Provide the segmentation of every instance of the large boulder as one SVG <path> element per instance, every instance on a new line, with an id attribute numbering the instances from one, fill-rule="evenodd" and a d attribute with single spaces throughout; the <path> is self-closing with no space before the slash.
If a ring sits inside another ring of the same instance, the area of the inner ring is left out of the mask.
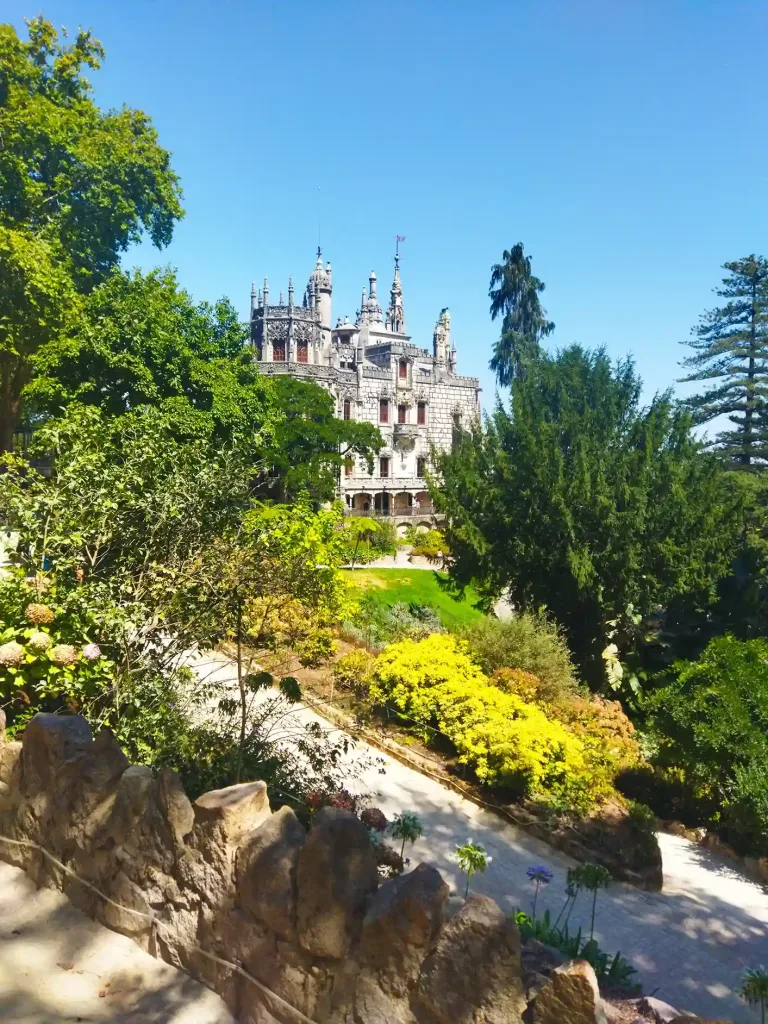
<path id="1" fill-rule="evenodd" d="M 492 899 L 472 894 L 459 912 L 443 929 L 434 951 L 426 959 L 422 968 L 418 989 L 419 999 L 439 1024 L 519 1024 L 526 1002 L 521 982 L 520 934 L 516 924 Z"/>
<path id="2" fill-rule="evenodd" d="M 318 956 L 342 959 L 361 922 L 368 896 L 376 890 L 378 882 L 375 854 L 366 828 L 353 813 L 334 808 L 322 808 L 315 816 L 308 838 L 300 853 L 297 873 L 298 895 L 297 919 L 299 943 L 304 950 Z"/>
<path id="3" fill-rule="evenodd" d="M 649 996 L 640 998 L 636 1003 L 638 1011 L 645 1016 L 650 1018 L 655 1024 L 668 1024 L 675 1019 L 681 1017 L 681 1011 L 667 1003 L 652 996 Z"/>
<path id="4" fill-rule="evenodd" d="M 433 945 L 443 920 L 444 906 L 450 890 L 437 869 L 421 863 L 415 870 L 388 882 L 379 889 L 370 906 L 363 922 L 358 958 L 361 964 L 379 972 L 397 989 L 404 992 L 411 981 L 415 981 L 424 957 Z"/>
<path id="5" fill-rule="evenodd" d="M 293 811 L 285 805 L 243 839 L 236 856 L 237 905 L 247 914 L 267 924 L 280 937 L 288 937 L 295 931 L 296 903 L 296 876 L 300 852 L 307 838 L 306 832 Z"/>
<path id="6" fill-rule="evenodd" d="M 540 990 L 532 1005 L 531 1024 L 562 1024 L 566 1021 L 570 1024 L 607 1024 L 595 972 L 591 965 L 585 960 L 573 960 L 555 969 L 552 973 L 549 983 Z"/>
<path id="7" fill-rule="evenodd" d="M 246 835 L 258 826 L 271 815 L 266 784 L 262 780 L 234 785 L 205 793 L 196 800 L 194 805 L 195 821 L 199 829 L 217 834 L 219 840 L 233 847 L 237 847 Z"/>

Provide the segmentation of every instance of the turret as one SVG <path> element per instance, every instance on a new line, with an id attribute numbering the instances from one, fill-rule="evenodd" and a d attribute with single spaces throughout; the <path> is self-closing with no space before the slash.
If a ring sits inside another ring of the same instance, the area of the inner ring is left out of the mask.
<path id="1" fill-rule="evenodd" d="M 437 367 L 444 370 L 448 369 L 450 349 L 450 314 L 446 306 L 441 312 L 436 324 L 433 334 L 433 352 Z"/>
<path id="2" fill-rule="evenodd" d="M 382 323 L 382 312 L 377 299 L 377 280 L 375 272 L 371 271 L 369 278 L 369 290 L 368 297 L 365 304 L 369 323 Z"/>
<path id="3" fill-rule="evenodd" d="M 405 334 L 405 326 L 404 311 L 402 287 L 399 274 L 399 254 L 395 255 L 395 265 L 393 283 L 390 292 L 390 304 L 387 312 L 386 325 L 393 333 Z"/>
<path id="4" fill-rule="evenodd" d="M 256 281 L 252 282 L 251 297 L 251 312 L 253 313 L 258 307 L 256 286 L 254 282 Z"/>

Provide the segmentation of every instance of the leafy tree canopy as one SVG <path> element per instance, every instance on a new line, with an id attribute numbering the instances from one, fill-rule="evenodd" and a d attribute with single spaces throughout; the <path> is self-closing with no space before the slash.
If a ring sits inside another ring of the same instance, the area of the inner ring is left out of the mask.
<path id="1" fill-rule="evenodd" d="M 11 25 L 0 25 L 0 324 L 0 450 L 8 450 L 22 411 L 21 393 L 30 376 L 30 357 L 60 330 L 62 319 L 78 295 L 87 293 L 108 276 L 128 246 L 146 233 L 157 247 L 170 243 L 174 222 L 182 216 L 179 181 L 146 113 L 128 108 L 104 112 L 95 104 L 83 68 L 98 69 L 105 54 L 101 45 L 89 32 L 79 31 L 72 44 L 62 45 L 52 24 L 39 16 L 28 23 L 28 40 L 21 40 Z"/>
<path id="2" fill-rule="evenodd" d="M 641 382 L 630 359 L 612 365 L 604 350 L 592 352 L 574 346 L 530 363 L 525 377 L 512 379 L 510 413 L 499 405 L 491 419 L 463 436 L 453 452 L 434 455 L 443 486 L 433 491 L 434 502 L 447 517 L 446 533 L 452 556 L 452 579 L 460 588 L 476 580 L 488 601 L 506 591 L 519 610 L 547 609 L 563 626 L 580 668 L 595 686 L 605 682 L 601 654 L 617 625 L 630 624 L 680 594 L 694 595 L 699 602 L 710 602 L 717 580 L 727 572 L 740 536 L 739 499 L 724 488 L 720 461 L 703 453 L 692 435 L 690 415 L 675 409 L 668 395 L 657 396 L 647 409 L 640 406 Z"/>
<path id="3" fill-rule="evenodd" d="M 724 267 L 728 272 L 716 294 L 728 300 L 725 305 L 706 312 L 693 332 L 695 338 L 687 343 L 694 352 L 682 364 L 692 371 L 683 382 L 706 382 L 704 390 L 690 399 L 688 403 L 698 422 L 705 423 L 725 414 L 735 427 L 718 432 L 714 444 L 738 469 L 762 469 L 768 460 L 768 262 L 765 258 L 751 255 L 741 260 L 726 263 Z"/>

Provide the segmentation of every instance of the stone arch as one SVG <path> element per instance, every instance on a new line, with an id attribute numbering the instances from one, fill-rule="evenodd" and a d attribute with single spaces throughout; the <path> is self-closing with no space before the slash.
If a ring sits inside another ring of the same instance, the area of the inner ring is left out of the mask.
<path id="1" fill-rule="evenodd" d="M 410 515 L 413 505 L 413 496 L 411 492 L 407 491 L 394 492 L 393 499 L 393 515 Z"/>
<path id="2" fill-rule="evenodd" d="M 359 512 L 371 511 L 373 507 L 373 495 L 369 492 L 362 491 L 352 495 L 352 508 Z"/>

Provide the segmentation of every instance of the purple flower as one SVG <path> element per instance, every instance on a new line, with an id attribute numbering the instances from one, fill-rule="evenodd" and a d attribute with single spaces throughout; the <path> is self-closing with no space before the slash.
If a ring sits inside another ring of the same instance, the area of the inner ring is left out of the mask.
<path id="1" fill-rule="evenodd" d="M 546 866 L 540 865 L 529 867 L 526 872 L 527 877 L 531 880 L 541 884 L 547 884 L 552 881 L 553 874 Z"/>
<path id="2" fill-rule="evenodd" d="M 99 645 L 95 643 L 88 643 L 82 647 L 82 654 L 85 659 L 91 661 L 98 660 L 101 656 L 101 651 Z"/>

